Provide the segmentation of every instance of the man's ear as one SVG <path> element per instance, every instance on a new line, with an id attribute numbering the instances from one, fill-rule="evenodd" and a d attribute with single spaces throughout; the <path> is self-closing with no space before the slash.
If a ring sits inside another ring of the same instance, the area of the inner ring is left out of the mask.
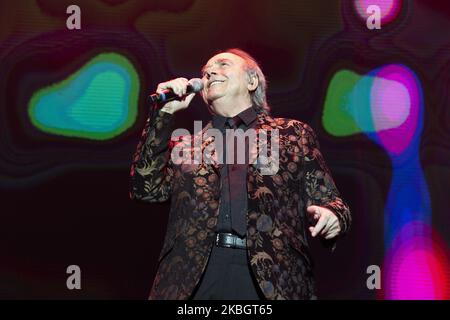
<path id="1" fill-rule="evenodd" d="M 255 91 L 258 86 L 259 82 L 258 77 L 256 76 L 252 76 L 249 80 L 248 86 L 247 86 L 249 91 L 251 92 Z"/>

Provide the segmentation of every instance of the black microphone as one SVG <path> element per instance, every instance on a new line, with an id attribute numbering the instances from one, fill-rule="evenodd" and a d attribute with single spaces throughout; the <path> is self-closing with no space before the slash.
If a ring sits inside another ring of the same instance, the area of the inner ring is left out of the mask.
<path id="1" fill-rule="evenodd" d="M 164 90 L 160 93 L 156 93 L 149 95 L 147 99 L 149 103 L 155 104 L 154 103 L 160 104 L 168 102 L 174 100 L 180 100 L 184 97 L 192 93 L 196 93 L 200 92 L 203 88 L 203 81 L 198 78 L 194 78 L 190 80 L 189 79 L 189 83 L 187 87 L 186 94 L 182 97 L 180 97 L 176 94 L 170 89 L 166 89 Z"/>

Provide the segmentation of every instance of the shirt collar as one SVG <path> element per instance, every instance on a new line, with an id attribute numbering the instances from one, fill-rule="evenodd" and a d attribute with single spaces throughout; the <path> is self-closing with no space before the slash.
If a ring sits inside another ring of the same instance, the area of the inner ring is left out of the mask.
<path id="1" fill-rule="evenodd" d="M 242 111 L 237 115 L 232 118 L 239 117 L 240 119 L 245 125 L 247 127 L 254 121 L 255 121 L 257 117 L 257 113 L 254 107 L 250 105 L 250 107 Z M 225 127 L 225 122 L 230 118 L 219 115 L 213 115 L 212 123 L 214 128 L 220 129 Z"/>

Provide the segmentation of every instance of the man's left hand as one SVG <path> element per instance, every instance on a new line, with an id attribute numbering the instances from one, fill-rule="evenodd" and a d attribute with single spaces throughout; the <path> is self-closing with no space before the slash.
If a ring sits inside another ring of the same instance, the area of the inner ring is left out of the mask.
<path id="1" fill-rule="evenodd" d="M 319 234 L 326 239 L 330 239 L 335 237 L 339 234 L 341 230 L 338 218 L 332 211 L 326 208 L 314 205 L 307 207 L 307 213 L 313 216 L 313 217 L 317 222 L 314 227 L 309 227 L 309 231 L 311 232 L 312 238 Z"/>

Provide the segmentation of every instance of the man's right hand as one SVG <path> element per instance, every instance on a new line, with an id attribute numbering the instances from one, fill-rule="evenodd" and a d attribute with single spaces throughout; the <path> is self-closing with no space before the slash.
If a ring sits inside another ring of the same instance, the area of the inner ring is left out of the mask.
<path id="1" fill-rule="evenodd" d="M 188 79 L 184 78 L 178 78 L 173 80 L 172 80 L 158 84 L 156 92 L 159 93 L 166 89 L 170 89 L 176 94 L 180 97 L 183 97 L 186 93 L 187 88 L 188 84 Z M 187 108 L 190 103 L 195 95 L 195 93 L 191 93 L 185 97 L 181 101 L 175 100 L 165 103 L 161 110 L 168 113 L 172 114 L 180 110 Z"/>

